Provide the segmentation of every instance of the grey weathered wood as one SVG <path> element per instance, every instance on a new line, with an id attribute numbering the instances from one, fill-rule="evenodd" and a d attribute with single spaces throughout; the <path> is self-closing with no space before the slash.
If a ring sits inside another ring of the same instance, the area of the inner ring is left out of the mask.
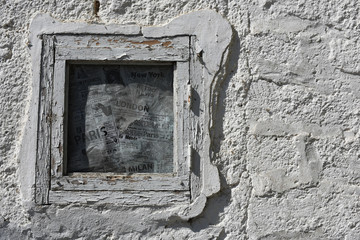
<path id="1" fill-rule="evenodd" d="M 189 133 L 191 141 L 191 153 L 192 157 L 191 166 L 190 180 L 191 188 L 191 196 L 192 200 L 196 199 L 201 193 L 203 170 L 203 165 L 201 159 L 201 154 L 203 150 L 203 136 L 204 132 L 203 117 L 205 111 L 203 102 L 204 100 L 202 95 L 204 91 L 202 83 L 203 83 L 203 73 L 204 69 L 199 60 L 199 57 L 194 48 L 196 40 L 195 36 L 191 36 L 190 60 L 191 58 L 190 71 L 191 79 L 197 83 L 192 85 L 191 92 L 191 109 L 189 119 Z"/>
<path id="2" fill-rule="evenodd" d="M 53 45 L 53 38 L 50 36 L 44 36 L 43 40 L 42 63 L 42 69 L 40 81 L 40 95 L 39 124 L 37 137 L 38 141 L 37 150 L 36 173 L 36 188 L 35 199 L 37 204 L 48 204 L 48 197 L 50 177 L 50 172 L 51 152 L 50 145 L 51 147 L 51 135 L 52 113 L 51 104 L 53 73 L 54 56 Z"/>
<path id="3" fill-rule="evenodd" d="M 52 178 L 51 183 L 51 191 L 57 191 L 62 190 L 66 191 L 81 190 L 87 191 L 102 190 L 116 191 L 117 190 L 125 190 L 129 191 L 133 190 L 152 191 L 164 191 L 168 190 L 185 191 L 189 191 L 189 182 L 186 176 L 182 177 L 162 176 L 160 175 L 150 174 L 134 176 L 130 175 L 110 175 L 105 173 L 101 174 L 83 173 L 76 177 L 65 176 L 61 178 Z"/>
<path id="4" fill-rule="evenodd" d="M 51 191 L 49 198 L 49 202 L 56 204 L 68 204 L 72 203 L 79 204 L 110 204 L 117 205 L 140 206 L 169 206 L 181 204 L 189 204 L 189 192 L 179 191 L 181 192 L 174 192 L 168 191 L 164 192 L 158 191 L 150 191 L 146 192 L 142 191 L 76 191 Z"/>
<path id="5" fill-rule="evenodd" d="M 94 48 L 65 48 L 59 47 L 61 48 L 57 48 L 56 55 L 56 59 L 63 60 L 105 60 L 114 61 L 118 60 L 147 61 L 188 61 L 189 56 L 188 53 L 188 49 L 184 48 L 172 48 L 167 49 L 161 48 L 148 48 L 144 47 L 140 50 L 135 48 Z"/>
<path id="6" fill-rule="evenodd" d="M 64 199 L 68 196 L 67 191 L 121 191 L 128 190 L 157 191 L 189 191 L 189 153 L 188 149 L 189 143 L 189 136 L 183 134 L 187 132 L 184 116 L 188 122 L 189 105 L 188 100 L 189 65 L 188 61 L 189 55 L 189 41 L 188 37 L 183 37 L 175 38 L 171 40 L 173 44 L 171 48 L 165 47 L 162 43 L 170 41 L 167 39 L 157 39 L 153 41 L 161 43 L 150 47 L 139 43 L 143 42 L 148 43 L 154 40 L 144 40 L 140 38 L 133 38 L 128 41 L 120 43 L 116 46 L 121 48 L 100 47 L 95 44 L 93 47 L 79 47 L 71 45 L 75 41 L 72 36 L 61 35 L 57 37 L 55 49 L 55 69 L 53 103 L 53 110 L 54 118 L 52 127 L 53 131 L 52 142 L 52 153 L 53 157 L 52 166 L 51 192 L 64 193 Z M 119 176 L 115 176 L 111 174 L 104 175 L 92 173 L 80 173 L 75 176 L 62 176 L 65 171 L 65 159 L 64 150 L 66 147 L 64 142 L 65 138 L 64 123 L 66 120 L 64 114 L 66 107 L 65 99 L 66 85 L 65 80 L 66 66 L 65 61 L 72 60 L 91 60 L 95 61 L 108 60 L 119 60 L 146 61 L 150 59 L 154 65 L 154 60 L 161 61 L 176 61 L 176 70 L 174 74 L 175 98 L 178 101 L 175 104 L 175 118 L 178 123 L 175 130 L 175 142 L 178 140 L 180 144 L 174 143 L 176 171 L 175 176 L 171 176 L 151 175 L 151 177 L 133 176 L 129 177 Z M 75 37 L 81 42 L 80 46 L 86 42 L 90 41 L 89 36 L 84 36 L 85 40 L 80 36 Z M 110 43 L 106 38 L 105 38 L 102 44 Z M 66 46 L 66 42 L 71 43 Z"/>
<path id="7" fill-rule="evenodd" d="M 189 147 L 189 137 L 188 133 L 189 129 L 188 123 L 189 119 L 189 98 L 188 85 L 190 80 L 189 71 L 189 62 L 177 62 L 174 77 L 174 89 L 175 129 L 176 129 L 174 138 L 175 154 L 177 174 L 181 176 L 185 176 L 189 177 L 190 167 L 188 163 L 190 158 L 188 149 Z"/>
<path id="8" fill-rule="evenodd" d="M 57 35 L 57 46 L 59 47 L 82 48 L 80 47 L 97 48 L 101 48 L 105 47 L 114 48 L 134 48 L 139 49 L 146 48 L 150 49 L 161 48 L 167 49 L 170 51 L 175 48 L 186 48 L 189 44 L 189 36 L 164 37 L 153 39 L 145 38 L 142 36 L 137 36 L 111 35 L 83 35 Z"/>
<path id="9" fill-rule="evenodd" d="M 64 168 L 63 164 L 64 160 L 64 152 L 65 146 L 64 139 L 64 133 L 65 111 L 66 108 L 65 103 L 65 97 L 66 89 L 65 85 L 66 73 L 66 62 L 63 60 L 57 60 L 55 61 L 54 70 L 53 93 L 52 98 L 52 119 L 51 126 L 52 124 L 51 147 L 51 154 L 52 158 L 51 169 L 51 176 L 60 177 L 63 175 Z"/>

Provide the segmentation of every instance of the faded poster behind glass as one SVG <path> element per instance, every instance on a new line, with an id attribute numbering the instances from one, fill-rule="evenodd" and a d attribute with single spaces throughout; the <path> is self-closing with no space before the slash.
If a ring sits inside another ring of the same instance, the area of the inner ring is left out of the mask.
<path id="1" fill-rule="evenodd" d="M 70 65 L 68 103 L 68 162 L 68 172 L 108 172 L 131 173 L 166 173 L 173 172 L 173 65 L 148 66 L 132 65 Z"/>

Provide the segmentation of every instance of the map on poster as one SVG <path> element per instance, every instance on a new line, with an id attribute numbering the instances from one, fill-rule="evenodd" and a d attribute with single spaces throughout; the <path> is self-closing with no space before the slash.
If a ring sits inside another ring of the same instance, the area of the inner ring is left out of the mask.
<path id="1" fill-rule="evenodd" d="M 68 119 L 67 147 L 67 172 L 107 172 L 130 173 L 168 173 L 173 171 L 173 127 L 174 123 L 173 102 L 173 65 L 106 65 L 72 64 L 69 68 Z"/>

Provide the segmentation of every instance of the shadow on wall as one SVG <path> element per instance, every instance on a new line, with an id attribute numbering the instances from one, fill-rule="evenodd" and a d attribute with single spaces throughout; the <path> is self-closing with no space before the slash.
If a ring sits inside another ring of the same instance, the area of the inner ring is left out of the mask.
<path id="1" fill-rule="evenodd" d="M 194 232 L 195 236 L 209 237 L 219 239 L 223 239 L 227 236 L 222 227 L 215 226 L 221 221 L 220 218 L 221 213 L 224 212 L 225 207 L 229 205 L 231 198 L 231 191 L 229 186 L 226 181 L 226 178 L 222 172 L 223 166 L 216 164 L 219 170 L 219 174 L 221 183 L 221 188 L 220 192 L 209 198 L 204 210 L 199 216 L 187 222 L 182 222 L 177 219 L 167 219 L 167 221 L 159 221 L 156 227 L 159 228 L 163 227 L 176 229 L 185 228 L 189 228 Z M 211 130 L 212 146 L 212 151 L 215 157 L 220 150 L 221 142 L 224 138 L 223 120 L 225 113 L 225 107 L 226 92 L 229 86 L 230 81 L 234 76 L 237 71 L 240 52 L 240 39 L 237 32 L 233 28 L 233 38 L 228 50 L 229 52 L 227 63 L 225 63 L 226 69 L 223 69 L 219 74 L 223 75 L 222 79 L 215 88 L 214 95 L 218 97 L 213 104 L 213 113 L 214 124 Z M 194 114 L 198 115 L 195 109 L 199 109 L 199 106 L 193 106 Z M 199 95 L 194 96 L 192 92 L 194 98 L 196 99 L 200 97 Z"/>
<path id="2" fill-rule="evenodd" d="M 220 73 L 224 76 L 222 81 L 216 86 L 214 94 L 218 96 L 213 106 L 213 114 L 214 124 L 211 132 L 212 142 L 212 150 L 215 156 L 219 153 L 222 139 L 224 139 L 224 125 L 223 121 L 225 114 L 226 105 L 225 104 L 226 94 L 230 81 L 234 76 L 237 71 L 240 52 L 240 39 L 237 32 L 233 28 L 233 38 L 230 46 L 229 47 L 229 56 L 225 65 L 227 68 Z M 222 229 L 217 229 L 211 230 L 211 226 L 220 223 L 220 215 L 224 210 L 225 207 L 230 203 L 231 197 L 231 192 L 225 178 L 221 170 L 225 167 L 217 164 L 219 171 L 221 186 L 220 192 L 210 198 L 202 214 L 198 217 L 190 221 L 191 227 L 194 232 L 199 232 L 206 229 L 209 234 L 217 236 L 217 239 L 223 239 L 227 236 Z"/>
<path id="3" fill-rule="evenodd" d="M 217 98 L 214 104 L 214 109 L 213 113 L 214 125 L 211 133 L 212 137 L 212 150 L 214 154 L 219 153 L 221 144 L 221 142 L 224 138 L 223 120 L 225 115 L 225 111 L 226 105 L 225 107 L 226 92 L 228 89 L 230 81 L 234 76 L 238 69 L 238 64 L 240 53 L 240 39 L 238 34 L 233 27 L 233 38 L 230 46 L 229 47 L 229 56 L 226 64 L 227 68 L 223 74 L 224 75 L 223 80 L 219 82 L 218 86 L 216 87 L 215 94 L 217 94 Z"/>
<path id="4" fill-rule="evenodd" d="M 186 222 L 177 221 L 177 219 L 157 222 L 157 227 L 174 228 L 172 229 L 185 228 L 189 228 L 194 232 L 195 236 L 207 237 L 219 239 L 223 239 L 227 236 L 223 228 L 216 226 L 221 221 L 220 217 L 226 206 L 228 206 L 231 200 L 231 192 L 230 187 L 227 183 L 226 178 L 222 172 L 224 166 L 213 163 L 218 166 L 221 185 L 221 191 L 209 198 L 204 210 L 202 214 L 186 223 Z M 216 156 L 220 151 L 221 142 L 224 138 L 224 125 L 223 121 L 225 114 L 225 100 L 230 81 L 234 76 L 237 71 L 240 52 L 240 39 L 237 32 L 233 28 L 233 38 L 228 50 L 229 54 L 227 61 L 224 65 L 228 67 L 218 74 L 224 75 L 222 79 L 215 88 L 214 95 L 218 97 L 213 104 L 213 113 L 214 124 L 211 130 L 212 146 L 213 155 Z M 193 106 L 194 114 L 198 115 L 197 109 L 201 106 Z M 201 96 L 192 94 L 195 99 L 199 98 Z"/>
<path id="5" fill-rule="evenodd" d="M 238 69 L 238 63 L 240 52 L 240 39 L 238 34 L 233 27 L 233 38 L 229 48 L 229 56 L 225 65 L 228 67 L 219 74 L 223 74 L 223 78 L 215 88 L 214 94 L 218 96 L 213 106 L 213 114 L 214 124 L 211 132 L 212 142 L 212 150 L 215 157 L 220 151 L 221 142 L 224 138 L 224 124 L 223 120 L 225 115 L 225 111 L 226 107 L 225 102 L 226 96 L 230 81 L 234 76 Z M 222 170 L 224 166 L 217 164 L 219 171 L 221 186 L 220 192 L 210 198 L 202 214 L 198 217 L 190 221 L 193 232 L 199 232 L 206 229 L 209 234 L 217 236 L 217 239 L 224 239 L 226 235 L 222 228 L 211 231 L 211 226 L 220 223 L 220 215 L 224 210 L 225 207 L 230 203 L 231 197 L 231 192 L 226 181 L 226 177 L 223 175 Z"/>

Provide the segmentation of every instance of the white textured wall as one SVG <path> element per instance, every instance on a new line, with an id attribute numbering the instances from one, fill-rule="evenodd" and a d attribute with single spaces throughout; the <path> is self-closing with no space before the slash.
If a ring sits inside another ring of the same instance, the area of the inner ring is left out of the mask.
<path id="1" fill-rule="evenodd" d="M 360 104 L 360 4 L 355 0 L 309 0 L 305 1 L 283 0 L 222 0 L 211 1 L 185 0 L 181 1 L 167 0 L 160 1 L 142 0 L 102 0 L 98 20 L 93 15 L 93 1 L 37 0 L 1 0 L 0 5 L 0 179 L 0 239 L 161 239 L 360 239 L 360 134 L 359 130 Z M 188 222 L 178 222 L 170 220 L 153 222 L 149 216 L 160 213 L 161 209 L 116 207 L 112 206 L 95 207 L 82 205 L 59 207 L 52 206 L 31 208 L 22 205 L 18 177 L 18 153 L 31 91 L 31 65 L 27 39 L 29 23 L 36 12 L 45 12 L 60 20 L 71 21 L 134 23 L 145 25 L 162 24 L 181 14 L 199 9 L 214 9 L 227 18 L 234 28 L 235 35 L 229 61 L 229 74 L 219 90 L 223 105 L 218 107 L 214 149 L 222 183 L 222 191 L 209 199 L 206 209 L 201 216 Z"/>

